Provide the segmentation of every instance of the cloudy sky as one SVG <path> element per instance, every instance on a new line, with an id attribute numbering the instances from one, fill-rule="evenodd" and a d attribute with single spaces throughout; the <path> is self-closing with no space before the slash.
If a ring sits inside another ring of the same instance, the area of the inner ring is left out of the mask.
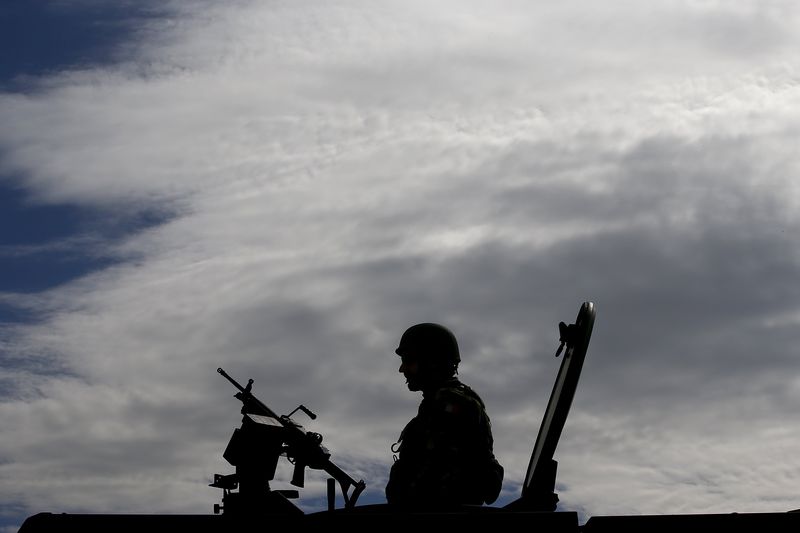
<path id="1" fill-rule="evenodd" d="M 483 396 L 493 422 L 497 455 L 507 471 L 499 506 L 516 498 L 558 366 L 558 321 L 573 321 L 582 301 L 595 302 L 597 322 L 572 410 L 557 451 L 559 507 L 589 516 L 614 514 L 782 511 L 800 508 L 800 366 L 797 359 L 800 336 L 800 157 L 796 146 L 800 127 L 800 8 L 793 0 L 558 1 L 155 1 L 106 3 L 99 0 L 9 1 L 0 6 L 0 522 L 9 532 L 33 512 L 210 513 L 222 492 L 207 486 L 214 474 L 233 472 L 221 455 L 240 418 L 234 389 L 215 372 L 220 366 L 244 383 L 253 377 L 257 395 L 281 414 L 303 403 L 319 415 L 315 422 L 298 413 L 297 420 L 323 435 L 336 463 L 368 487 L 360 502 L 381 502 L 397 433 L 415 412 L 420 397 L 406 389 L 393 350 L 407 325 L 438 321 L 454 329 L 462 349 L 461 377 Z M 324 473 L 309 472 L 301 505 L 308 511 L 324 509 Z M 290 487 L 282 470 L 275 487 Z"/>

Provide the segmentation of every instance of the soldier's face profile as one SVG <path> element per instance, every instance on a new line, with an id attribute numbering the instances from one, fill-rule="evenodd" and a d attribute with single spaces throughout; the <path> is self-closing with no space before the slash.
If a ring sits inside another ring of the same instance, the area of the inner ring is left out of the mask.
<path id="1" fill-rule="evenodd" d="M 419 362 L 414 356 L 404 355 L 401 358 L 401 364 L 398 371 L 405 376 L 408 388 L 412 391 L 416 391 L 421 390 L 419 379 Z"/>

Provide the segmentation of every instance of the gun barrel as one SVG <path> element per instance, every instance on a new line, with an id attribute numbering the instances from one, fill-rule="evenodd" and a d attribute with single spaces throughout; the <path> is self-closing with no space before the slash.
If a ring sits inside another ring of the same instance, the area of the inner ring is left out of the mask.
<path id="1" fill-rule="evenodd" d="M 216 371 L 230 382 L 240 391 L 240 395 L 235 395 L 243 402 L 244 406 L 243 409 L 248 405 L 248 401 L 251 405 L 255 405 L 261 411 L 254 414 L 263 414 L 279 420 L 284 427 L 291 427 L 284 418 L 278 415 L 251 393 L 250 388 L 252 381 L 248 384 L 248 387 L 244 387 L 228 374 L 220 366 Z"/>
<path id="2" fill-rule="evenodd" d="M 217 367 L 217 372 L 227 379 L 229 381 L 237 388 L 241 391 L 244 392 L 245 389 L 221 367 Z"/>

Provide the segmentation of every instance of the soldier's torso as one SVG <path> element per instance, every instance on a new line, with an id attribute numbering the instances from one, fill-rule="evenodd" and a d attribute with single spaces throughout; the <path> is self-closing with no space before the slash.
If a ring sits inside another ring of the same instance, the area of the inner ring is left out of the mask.
<path id="1" fill-rule="evenodd" d="M 437 446 L 445 445 L 461 454 L 473 452 L 480 448 L 491 449 L 492 439 L 489 420 L 482 401 L 472 389 L 454 379 L 423 399 L 419 407 L 417 416 L 408 423 L 401 436 L 400 453 L 404 455 L 445 452 Z"/>
<path id="2" fill-rule="evenodd" d="M 420 405 L 417 416 L 408 423 L 401 435 L 398 461 L 393 467 L 386 498 L 419 501 L 465 503 L 482 504 L 481 473 L 492 454 L 493 441 L 490 422 L 481 399 L 473 390 L 453 378 L 432 393 L 427 394 Z"/>

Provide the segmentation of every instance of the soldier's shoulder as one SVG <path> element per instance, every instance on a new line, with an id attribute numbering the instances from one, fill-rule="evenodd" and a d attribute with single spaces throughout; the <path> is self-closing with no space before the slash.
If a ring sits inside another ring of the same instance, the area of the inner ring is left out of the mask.
<path id="1" fill-rule="evenodd" d="M 473 409 L 484 410 L 485 406 L 481 398 L 473 389 L 457 380 L 451 380 L 438 390 L 436 396 L 437 403 L 440 403 L 446 406 L 457 406 L 462 409 Z"/>

